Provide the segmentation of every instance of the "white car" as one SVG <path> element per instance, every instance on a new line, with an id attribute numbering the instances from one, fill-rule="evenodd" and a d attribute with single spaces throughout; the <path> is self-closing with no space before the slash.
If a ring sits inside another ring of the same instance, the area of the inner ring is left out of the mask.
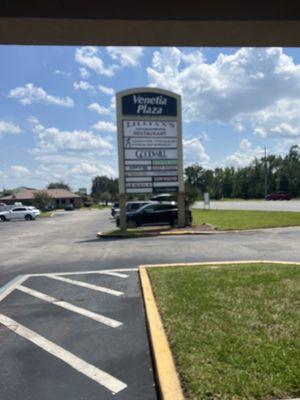
<path id="1" fill-rule="evenodd" d="M 21 219 L 24 219 L 28 221 L 36 219 L 36 218 L 40 213 L 40 211 L 34 207 L 20 206 L 12 208 L 9 210 L 0 212 L 0 221 L 4 222 L 5 221 Z"/>

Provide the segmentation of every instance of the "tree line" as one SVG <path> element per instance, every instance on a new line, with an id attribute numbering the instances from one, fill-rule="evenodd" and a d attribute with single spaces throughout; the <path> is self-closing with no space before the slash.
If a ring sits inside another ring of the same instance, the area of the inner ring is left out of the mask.
<path id="1" fill-rule="evenodd" d="M 300 147 L 294 144 L 285 156 L 275 155 L 270 155 L 258 159 L 254 159 L 252 163 L 246 167 L 238 168 L 231 167 L 208 169 L 203 168 L 200 164 L 195 164 L 188 166 L 185 170 L 186 194 L 193 197 L 201 198 L 205 192 L 209 192 L 211 198 L 217 199 L 226 198 L 258 199 L 264 198 L 267 193 L 282 191 L 288 192 L 294 197 L 300 197 Z"/>

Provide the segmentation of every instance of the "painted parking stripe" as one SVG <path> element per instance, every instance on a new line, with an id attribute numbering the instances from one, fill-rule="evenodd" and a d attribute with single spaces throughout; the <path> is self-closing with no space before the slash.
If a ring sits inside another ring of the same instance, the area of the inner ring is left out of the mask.
<path id="1" fill-rule="evenodd" d="M 98 273 L 111 272 L 134 272 L 138 271 L 138 268 L 123 268 L 121 269 L 111 269 L 107 270 L 107 269 L 100 270 L 96 270 L 76 271 L 68 271 L 62 272 L 60 271 L 52 273 L 41 273 L 29 274 L 26 276 L 31 277 L 46 277 L 55 275 L 56 276 L 80 275 L 94 274 Z"/>
<path id="2" fill-rule="evenodd" d="M 116 272 L 98 272 L 98 274 L 108 275 L 117 277 L 124 278 L 124 279 L 129 277 L 129 275 Z"/>
<path id="3" fill-rule="evenodd" d="M 106 388 L 114 394 L 118 393 L 126 388 L 126 384 L 106 372 L 99 369 L 83 360 L 72 353 L 59 346 L 35 332 L 12 319 L 0 313 L 0 323 L 20 336 L 28 340 L 49 353 L 58 358 L 73 368 Z"/>
<path id="4" fill-rule="evenodd" d="M 28 277 L 28 275 L 19 275 L 0 289 L 0 302 L 11 293 L 21 284 L 26 281 L 26 280 Z"/>
<path id="5" fill-rule="evenodd" d="M 91 284 L 84 282 L 62 277 L 63 276 L 50 275 L 46 277 L 68 283 L 86 288 L 93 290 L 94 290 L 116 296 L 120 296 L 124 294 L 123 292 L 96 285 Z"/>
<path id="6" fill-rule="evenodd" d="M 53 297 L 27 287 L 22 285 L 20 285 L 17 289 L 27 294 L 42 300 L 63 308 L 73 312 L 77 313 L 113 328 L 116 328 L 122 325 L 122 323 L 118 321 L 112 319 L 85 309 L 74 305 L 70 303 L 60 300 Z"/>

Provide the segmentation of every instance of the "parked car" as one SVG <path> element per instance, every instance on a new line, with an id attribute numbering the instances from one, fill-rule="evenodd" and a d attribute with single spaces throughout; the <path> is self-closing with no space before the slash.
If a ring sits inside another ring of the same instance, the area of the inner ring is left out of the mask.
<path id="1" fill-rule="evenodd" d="M 139 210 L 142 207 L 147 204 L 151 203 L 151 201 L 129 201 L 131 202 L 126 202 L 126 213 L 134 212 Z M 115 210 L 115 212 L 114 217 L 117 218 L 120 214 L 120 210 L 119 208 Z"/>
<path id="2" fill-rule="evenodd" d="M 165 202 L 163 203 L 150 203 L 143 206 L 138 211 L 132 212 L 126 214 L 128 228 L 136 228 L 137 226 L 156 225 L 166 225 L 177 226 L 177 218 L 178 211 L 177 206 L 170 202 Z M 192 216 L 190 210 L 186 210 L 186 224 L 190 225 L 192 221 Z M 119 215 L 116 219 L 117 226 L 121 225 L 120 224 L 120 218 Z"/>
<path id="3" fill-rule="evenodd" d="M 73 211 L 75 208 L 73 204 L 67 204 L 64 209 L 66 210 L 64 211 Z"/>
<path id="4" fill-rule="evenodd" d="M 281 191 L 282 192 L 274 192 L 270 194 L 269 194 L 264 198 L 267 200 L 290 200 L 292 197 L 289 193 Z"/>
<path id="5" fill-rule="evenodd" d="M 111 209 L 111 215 L 114 217 L 117 210 L 119 212 L 120 209 L 119 202 L 115 202 L 114 204 L 113 202 L 113 205 Z"/>
<path id="6" fill-rule="evenodd" d="M 165 201 L 172 201 L 174 197 L 174 195 L 173 194 L 163 193 L 161 194 L 159 194 L 151 197 L 150 200 L 152 201 L 156 201 L 160 202 Z"/>
<path id="7" fill-rule="evenodd" d="M 21 206 L 23 207 L 16 207 L 12 208 L 9 210 L 0 212 L 0 219 L 2 222 L 11 220 L 24 219 L 28 221 L 36 219 L 36 217 L 40 214 L 39 210 L 33 207 Z"/>

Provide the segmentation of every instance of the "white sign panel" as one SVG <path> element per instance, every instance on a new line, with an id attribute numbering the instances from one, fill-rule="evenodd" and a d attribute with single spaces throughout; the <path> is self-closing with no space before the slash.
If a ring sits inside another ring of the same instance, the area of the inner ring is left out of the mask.
<path id="1" fill-rule="evenodd" d="M 155 188 L 172 187 L 174 191 L 178 186 L 178 129 L 176 121 L 123 120 L 123 155 L 125 171 L 125 191 L 128 193 L 139 193 L 152 192 Z"/>

